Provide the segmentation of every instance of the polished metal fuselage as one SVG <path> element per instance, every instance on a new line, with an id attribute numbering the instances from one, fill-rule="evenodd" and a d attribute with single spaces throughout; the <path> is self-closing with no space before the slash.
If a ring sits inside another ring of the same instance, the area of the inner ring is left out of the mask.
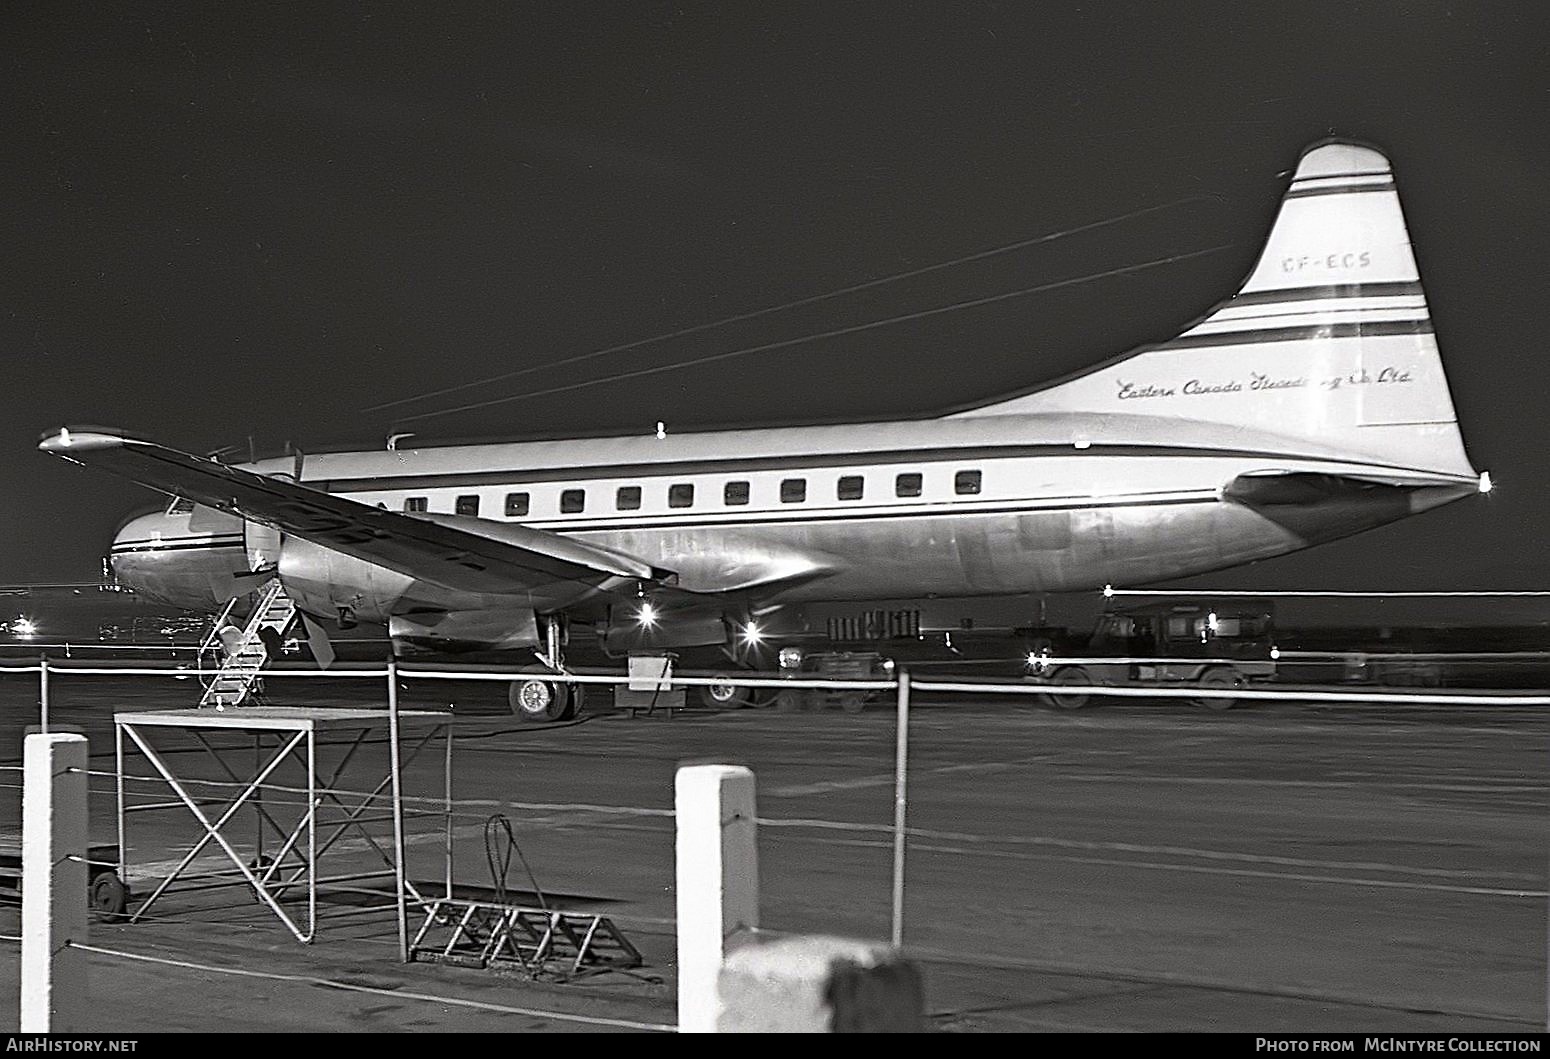
<path id="1" fill-rule="evenodd" d="M 1275 556 L 1369 528 L 1473 493 L 1473 478 L 1359 461 L 1270 434 L 1203 424 L 1111 415 L 1102 417 L 1032 416 L 692 434 L 668 439 L 620 438 L 309 456 L 303 481 L 365 503 L 402 511 L 411 501 L 475 531 L 506 520 L 582 538 L 676 572 L 680 589 L 733 594 L 762 603 L 1011 595 L 1149 583 Z M 182 606 L 208 605 L 221 574 L 250 569 L 274 543 L 251 549 L 262 528 L 201 509 L 193 516 L 152 515 L 121 530 L 113 561 L 123 581 Z M 280 574 L 302 607 L 326 615 L 346 607 L 365 621 L 416 611 L 545 607 L 545 600 L 453 591 L 290 539 L 280 555 Z M 1237 476 L 1266 473 L 1353 475 L 1382 479 L 1386 486 L 1291 505 L 1253 507 L 1223 494 Z M 169 547 L 132 550 L 120 544 L 145 538 L 156 520 Z M 639 505 L 620 510 L 620 489 L 639 489 Z M 480 517 L 451 515 L 461 500 L 480 510 Z M 505 515 L 509 496 L 522 495 L 523 514 Z M 261 473 L 292 470 L 288 462 L 252 466 Z M 579 489 L 582 510 L 563 509 Z M 802 481 L 801 500 L 790 499 L 792 481 Z M 973 491 L 962 491 L 964 474 L 975 475 Z"/>

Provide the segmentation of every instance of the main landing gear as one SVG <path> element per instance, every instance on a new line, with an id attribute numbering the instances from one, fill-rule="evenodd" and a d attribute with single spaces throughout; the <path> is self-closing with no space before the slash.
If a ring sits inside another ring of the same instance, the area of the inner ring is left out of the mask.
<path id="1" fill-rule="evenodd" d="M 544 664 L 526 667 L 519 678 L 508 686 L 508 704 L 511 712 L 524 722 L 538 724 L 554 723 L 571 719 L 580 714 L 584 706 L 586 685 L 563 680 L 563 628 L 559 616 L 543 617 L 544 651 L 539 655 Z"/>
<path id="2" fill-rule="evenodd" d="M 531 667 L 528 674 L 511 683 L 508 689 L 508 703 L 512 713 L 528 723 L 552 723 L 570 719 L 582 712 L 585 696 L 585 686 L 556 679 L 554 674 L 544 667 Z"/>
<path id="3" fill-rule="evenodd" d="M 716 683 L 699 686 L 698 693 L 702 704 L 707 707 L 717 709 L 736 709 L 748 706 L 753 702 L 754 689 L 736 683 L 733 677 L 728 674 L 720 673 L 715 675 Z"/>

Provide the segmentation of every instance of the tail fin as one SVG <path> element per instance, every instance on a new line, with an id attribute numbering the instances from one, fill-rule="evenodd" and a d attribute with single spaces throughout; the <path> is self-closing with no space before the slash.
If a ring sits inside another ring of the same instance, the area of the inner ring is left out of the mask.
<path id="1" fill-rule="evenodd" d="M 1472 477 L 1389 164 L 1380 151 L 1350 143 L 1326 142 L 1304 152 L 1258 263 L 1240 291 L 1176 338 L 1111 361 L 1071 379 L 959 415 L 974 416 L 1056 412 L 1121 412 L 1253 427 L 1401 467 Z"/>

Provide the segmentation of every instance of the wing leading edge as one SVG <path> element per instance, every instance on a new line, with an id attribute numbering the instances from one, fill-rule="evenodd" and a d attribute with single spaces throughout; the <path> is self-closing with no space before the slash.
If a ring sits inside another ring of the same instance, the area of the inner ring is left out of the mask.
<path id="1" fill-rule="evenodd" d="M 675 575 L 633 557 L 555 534 L 515 524 L 490 524 L 500 537 L 484 536 L 457 525 L 380 509 L 279 478 L 260 475 L 139 439 L 95 430 L 77 431 L 65 428 L 42 439 L 40 451 L 113 472 L 137 483 L 267 525 L 337 551 L 449 589 L 491 593 L 522 593 L 567 581 L 591 589 L 615 579 L 670 583 Z"/>

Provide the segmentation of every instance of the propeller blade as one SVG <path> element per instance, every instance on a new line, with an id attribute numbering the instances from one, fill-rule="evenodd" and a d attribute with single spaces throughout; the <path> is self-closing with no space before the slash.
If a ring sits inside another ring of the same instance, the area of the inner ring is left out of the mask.
<path id="1" fill-rule="evenodd" d="M 320 669 L 329 669 L 335 661 L 336 655 L 325 628 L 303 612 L 298 612 L 312 654 Z"/>

